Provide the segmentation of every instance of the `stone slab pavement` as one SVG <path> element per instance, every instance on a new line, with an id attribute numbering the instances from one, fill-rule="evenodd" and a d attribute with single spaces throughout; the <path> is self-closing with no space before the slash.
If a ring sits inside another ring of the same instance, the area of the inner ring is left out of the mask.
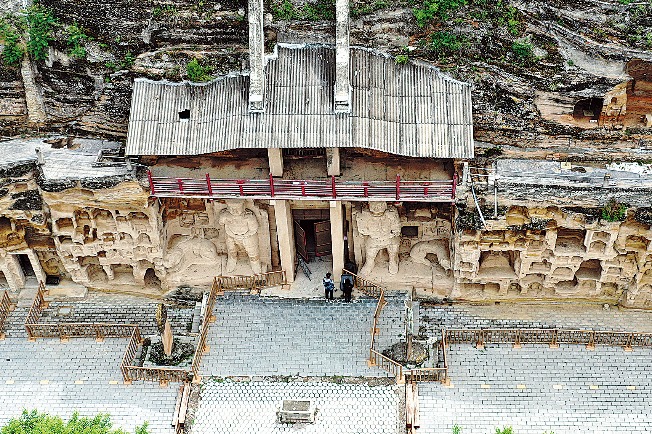
<path id="1" fill-rule="evenodd" d="M 267 376 L 288 375 L 317 376 L 386 376 L 385 372 L 375 367 L 367 367 L 370 332 L 377 300 L 369 298 L 360 298 L 351 303 L 318 299 L 284 299 L 230 294 L 217 300 L 215 310 L 216 322 L 211 325 L 208 340 L 210 351 L 203 358 L 201 372 L 204 376 L 232 376 L 255 375 Z M 388 304 L 383 311 L 379 327 L 378 348 L 383 349 L 403 337 L 405 332 L 405 297 L 388 297 Z"/>
<path id="2" fill-rule="evenodd" d="M 463 434 L 486 434 L 495 432 L 496 427 L 512 426 L 516 434 L 541 434 L 548 431 L 557 434 L 585 433 L 598 434 L 626 433 L 633 434 L 652 431 L 652 377 L 649 373 L 652 368 L 652 350 L 636 349 L 632 352 L 625 352 L 620 348 L 599 347 L 594 351 L 588 351 L 582 346 L 562 346 L 557 350 L 541 345 L 528 345 L 516 350 L 508 345 L 492 345 L 481 351 L 467 345 L 453 345 L 449 350 L 449 371 L 452 387 L 445 387 L 436 383 L 420 383 L 419 388 L 421 427 L 418 434 L 450 434 L 455 423 L 460 426 Z"/>
<path id="3" fill-rule="evenodd" d="M 162 389 L 158 383 L 145 383 L 135 382 L 131 385 L 124 385 L 119 367 L 127 344 L 127 339 L 108 338 L 101 344 L 92 339 L 72 339 L 65 344 L 56 339 L 40 339 L 33 343 L 23 338 L 8 338 L 0 343 L 0 426 L 13 417 L 19 416 L 24 408 L 37 410 L 60 416 L 67 420 L 75 410 L 83 416 L 93 416 L 100 412 L 109 413 L 115 426 L 130 431 L 145 421 L 149 421 L 151 434 L 173 434 L 174 430 L 170 427 L 178 389 L 174 384 Z"/>
<path id="4" fill-rule="evenodd" d="M 199 406 L 192 429 L 191 434 L 267 434 L 297 432 L 308 434 L 396 434 L 404 432 L 399 429 L 399 394 L 402 388 L 395 386 L 371 386 L 364 384 L 340 384 L 321 382 L 275 382 L 269 381 L 235 382 L 230 381 L 218 382 L 209 380 L 202 385 Z M 313 401 L 318 409 L 314 424 L 284 424 L 276 422 L 276 412 L 282 405 L 282 401 L 288 399 Z"/>
<path id="5" fill-rule="evenodd" d="M 451 305 L 430 305 L 422 303 L 419 307 L 419 331 L 432 337 L 439 336 L 441 327 L 450 328 L 566 328 L 623 331 L 652 332 L 652 311 L 628 309 L 610 305 L 608 309 L 598 304 L 574 303 L 543 304 L 509 303 L 486 305 L 457 304 Z"/>

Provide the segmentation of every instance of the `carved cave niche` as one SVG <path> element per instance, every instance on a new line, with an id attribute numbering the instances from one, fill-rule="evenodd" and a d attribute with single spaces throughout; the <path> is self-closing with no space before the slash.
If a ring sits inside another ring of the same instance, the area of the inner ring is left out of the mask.
<path id="1" fill-rule="evenodd" d="M 6 290 L 9 289 L 8 281 L 7 281 L 6 277 L 2 271 L 0 271 L 0 289 Z"/>
<path id="2" fill-rule="evenodd" d="M 582 262 L 579 268 L 575 274 L 576 278 L 582 280 L 590 280 L 595 281 L 600 280 L 602 273 L 602 267 L 600 261 L 597 259 L 593 259 Z"/>
<path id="3" fill-rule="evenodd" d="M 63 233 L 71 234 L 74 232 L 74 228 L 73 219 L 68 217 L 63 217 L 65 218 L 60 218 L 56 220 L 55 224 L 58 232 Z"/>
<path id="4" fill-rule="evenodd" d="M 74 218 L 77 224 L 77 227 L 89 226 L 90 227 L 92 225 L 90 215 L 87 211 L 82 209 L 79 209 L 74 211 Z"/>
<path id="5" fill-rule="evenodd" d="M 625 243 L 625 249 L 633 251 L 646 251 L 649 245 L 650 240 L 645 237 L 638 235 L 631 235 L 626 238 Z"/>
<path id="6" fill-rule="evenodd" d="M 555 246 L 555 252 L 565 254 L 580 254 L 585 252 L 585 247 L 584 242 L 586 235 L 586 231 L 584 230 L 577 229 L 559 228 L 557 232 L 557 238 Z"/>
<path id="7" fill-rule="evenodd" d="M 105 270 L 100 265 L 92 264 L 87 267 L 87 273 L 90 284 L 98 284 L 105 283 L 109 280 Z"/>
<path id="8" fill-rule="evenodd" d="M 600 240 L 595 240 L 597 241 L 592 241 L 589 247 L 589 253 L 594 254 L 604 254 L 607 246 L 606 243 Z"/>
<path id="9" fill-rule="evenodd" d="M 93 214 L 96 226 L 100 232 L 108 232 L 106 233 L 116 232 L 117 229 L 115 220 L 111 211 L 106 210 L 102 209 L 96 209 Z"/>
<path id="10" fill-rule="evenodd" d="M 113 273 L 114 277 L 114 281 L 117 283 L 131 284 L 135 283 L 134 273 L 132 265 L 127 264 L 113 264 L 111 266 Z"/>
<path id="11" fill-rule="evenodd" d="M 152 268 L 148 268 L 145 270 L 144 279 L 144 283 L 146 287 L 151 288 L 159 289 L 160 291 L 161 286 L 161 282 L 154 269 Z"/>
<path id="12" fill-rule="evenodd" d="M 494 251 L 482 251 L 480 257 L 479 267 L 477 275 L 483 278 L 510 279 L 516 278 L 516 275 L 514 266 L 519 256 L 519 251 L 504 251 L 500 252 Z"/>

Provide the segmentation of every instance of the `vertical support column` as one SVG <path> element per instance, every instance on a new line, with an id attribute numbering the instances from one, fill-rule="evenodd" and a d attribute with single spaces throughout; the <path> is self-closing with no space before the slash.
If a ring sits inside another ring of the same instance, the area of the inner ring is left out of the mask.
<path id="1" fill-rule="evenodd" d="M 250 80 L 249 95 L 249 112 L 264 112 L 264 86 L 265 82 L 264 75 L 264 43 L 263 10 L 263 0 L 248 0 L 249 45 Z"/>
<path id="2" fill-rule="evenodd" d="M 333 277 L 336 282 L 340 281 L 341 272 L 344 267 L 344 230 L 343 219 L 344 215 L 341 201 L 330 201 L 330 213 L 331 235 L 332 247 L 333 269 Z"/>
<path id="3" fill-rule="evenodd" d="M 276 228 L 281 266 L 286 272 L 287 282 L 292 283 L 295 278 L 294 260 L 296 255 L 296 248 L 295 244 L 293 222 L 291 208 L 290 204 L 288 200 L 273 200 L 276 223 Z"/>
<path id="4" fill-rule="evenodd" d="M 42 267 L 39 259 L 37 255 L 33 250 L 26 251 L 26 253 L 30 261 L 32 267 L 35 273 L 36 277 L 39 281 L 43 281 L 45 283 L 47 277 L 45 272 Z"/>
<path id="5" fill-rule="evenodd" d="M 341 172 L 340 155 L 340 148 L 327 148 L 326 151 L 327 164 L 327 168 L 328 176 L 340 176 Z"/>
<path id="6" fill-rule="evenodd" d="M 17 256 L 2 252 L 0 255 L 0 270 L 4 275 L 9 287 L 12 291 L 17 291 L 25 287 L 25 278 L 19 263 Z"/>
<path id="7" fill-rule="evenodd" d="M 281 177 L 283 174 L 283 162 L 282 149 L 278 148 L 268 148 L 268 157 L 270 173 L 273 175 L 271 176 Z"/>
<path id="8" fill-rule="evenodd" d="M 349 44 L 349 0 L 336 0 L 336 76 L 334 93 L 335 109 L 335 113 L 351 113 L 351 88 L 349 74 L 350 55 Z"/>

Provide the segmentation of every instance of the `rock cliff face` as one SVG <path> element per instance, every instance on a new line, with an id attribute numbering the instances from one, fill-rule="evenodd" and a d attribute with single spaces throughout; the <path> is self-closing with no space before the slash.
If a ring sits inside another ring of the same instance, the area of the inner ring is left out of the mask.
<path id="1" fill-rule="evenodd" d="M 507 2 L 468 1 L 409 0 L 392 3 L 366 0 L 351 3 L 351 44 L 376 47 L 410 59 L 421 59 L 435 63 L 454 76 L 473 83 L 475 130 L 480 149 L 503 145 L 506 155 L 544 157 L 556 154 L 571 157 L 613 159 L 606 148 L 639 148 L 642 142 L 650 141 L 652 86 L 649 75 L 652 68 L 652 5 L 648 2 L 597 1 Z M 187 78 L 186 64 L 195 57 L 214 75 L 247 67 L 246 1 L 180 0 L 174 2 L 117 0 L 100 4 L 89 0 L 42 0 L 59 22 L 46 62 L 34 62 L 36 94 L 42 95 L 46 118 L 40 129 L 121 139 L 125 138 L 132 80 L 136 75 L 175 80 Z M 329 2 L 305 3 L 275 0 L 266 5 L 266 37 L 270 45 L 277 41 L 334 41 L 334 22 L 327 20 L 308 21 L 303 19 L 331 18 Z M 25 87 L 30 87 L 19 70 L 0 63 L 0 131 L 5 137 L 29 131 Z M 86 55 L 81 58 L 72 58 L 68 26 L 74 24 L 90 37 L 84 44 Z M 416 19 L 414 10 L 427 11 L 434 3 L 440 10 L 429 18 Z M 616 157 L 628 159 L 627 152 Z"/>

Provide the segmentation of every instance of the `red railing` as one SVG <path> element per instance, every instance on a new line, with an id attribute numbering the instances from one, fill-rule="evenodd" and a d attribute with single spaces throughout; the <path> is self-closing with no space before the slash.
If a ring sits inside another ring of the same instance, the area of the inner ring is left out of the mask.
<path id="1" fill-rule="evenodd" d="M 376 199 L 395 200 L 451 202 L 455 200 L 456 176 L 452 180 L 406 181 L 397 176 L 395 181 L 346 181 L 333 177 L 321 180 L 291 180 L 276 178 L 262 179 L 214 180 L 207 174 L 201 179 L 161 177 L 155 177 L 148 171 L 148 179 L 151 195 L 155 197 L 181 197 L 214 198 L 243 197 L 265 199 L 275 198 L 282 199 L 329 199 L 362 200 Z"/>

